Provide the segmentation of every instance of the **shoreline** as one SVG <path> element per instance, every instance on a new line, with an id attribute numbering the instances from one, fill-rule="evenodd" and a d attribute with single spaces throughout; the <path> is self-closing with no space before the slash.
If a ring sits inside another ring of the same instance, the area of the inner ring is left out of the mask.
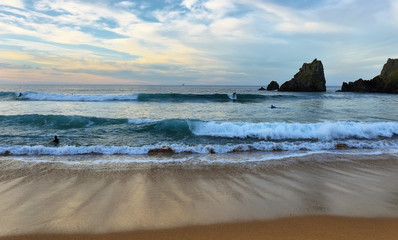
<path id="1" fill-rule="evenodd" d="M 337 230 L 341 221 L 349 221 L 351 225 L 368 230 L 364 222 L 370 221 L 381 229 L 385 220 L 387 225 L 392 224 L 398 229 L 398 192 L 396 186 L 398 179 L 398 157 L 391 155 L 370 155 L 360 156 L 325 154 L 314 155 L 267 162 L 255 162 L 244 164 L 187 165 L 175 163 L 159 164 L 147 163 L 143 164 L 101 165 L 70 165 L 58 162 L 32 163 L 10 158 L 0 160 L 0 239 L 20 239 L 24 236 L 34 239 L 39 236 L 43 239 L 50 237 L 58 239 L 87 239 L 111 239 L 108 233 L 115 233 L 118 237 L 131 236 L 143 232 L 149 236 L 169 231 L 172 236 L 200 229 L 220 238 L 228 236 L 227 232 L 239 228 L 243 233 L 254 226 L 264 226 L 275 222 L 281 222 L 279 228 L 289 228 L 307 222 L 303 227 L 308 234 L 312 227 L 323 221 L 322 229 L 331 224 L 331 229 Z M 249 231 L 255 235 L 261 235 L 262 227 L 257 227 Z M 354 234 L 349 228 L 347 234 Z M 245 156 L 234 154 L 237 158 Z M 212 229 L 224 229 L 218 231 Z"/>
<path id="2" fill-rule="evenodd" d="M 290 240 L 320 240 L 318 239 L 329 240 L 357 239 L 366 240 L 394 240 L 398 234 L 398 218 L 356 218 L 350 217 L 328 216 L 308 216 L 294 217 L 263 221 L 256 221 L 229 223 L 223 223 L 208 225 L 202 225 L 152 230 L 140 230 L 124 232 L 118 232 L 95 234 L 84 233 L 62 234 L 35 233 L 23 235 L 17 235 L 0 237 L 0 240 L 45 240 L 49 239 L 64 240 L 91 240 L 114 240 L 137 239 L 143 240 L 168 239 L 172 240 L 177 239 L 189 239 L 194 240 L 198 239 L 215 240 L 240 240 L 244 239 L 255 240 L 265 239 Z"/>

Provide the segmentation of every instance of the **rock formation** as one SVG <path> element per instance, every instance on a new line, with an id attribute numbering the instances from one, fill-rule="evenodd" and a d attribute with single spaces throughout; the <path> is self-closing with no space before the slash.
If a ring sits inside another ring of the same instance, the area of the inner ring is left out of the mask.
<path id="1" fill-rule="evenodd" d="M 271 81 L 269 85 L 267 86 L 267 90 L 269 91 L 278 90 L 279 88 L 279 84 L 275 81 Z"/>
<path id="2" fill-rule="evenodd" d="M 261 91 L 266 90 L 262 85 L 258 90 Z"/>
<path id="3" fill-rule="evenodd" d="M 354 82 L 348 82 L 350 83 L 343 82 L 341 90 L 343 92 L 359 92 L 382 93 L 393 93 L 398 94 L 398 59 L 388 59 L 386 64 L 384 64 L 382 71 L 379 75 L 370 80 L 366 80 L 360 79 Z"/>
<path id="4" fill-rule="evenodd" d="M 322 92 L 326 91 L 326 80 L 324 74 L 323 65 L 321 61 L 315 59 L 310 63 L 304 63 L 302 67 L 300 68 L 299 72 L 295 74 L 293 78 L 289 81 L 287 81 L 280 86 L 279 91 L 305 92 Z"/>

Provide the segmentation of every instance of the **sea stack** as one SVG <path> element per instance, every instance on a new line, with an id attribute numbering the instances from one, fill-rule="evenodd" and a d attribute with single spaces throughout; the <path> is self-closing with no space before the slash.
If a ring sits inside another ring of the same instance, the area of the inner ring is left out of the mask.
<path id="1" fill-rule="evenodd" d="M 358 92 L 381 93 L 391 93 L 398 94 L 398 59 L 393 59 L 389 58 L 382 68 L 380 75 L 374 77 L 373 79 L 369 80 L 358 79 L 357 81 L 353 82 L 348 82 L 350 83 L 343 82 L 341 90 L 343 92 Z"/>
<path id="2" fill-rule="evenodd" d="M 326 91 L 326 80 L 324 74 L 323 63 L 319 60 L 315 59 L 310 63 L 304 63 L 302 67 L 300 68 L 299 72 L 295 74 L 293 78 L 289 81 L 287 81 L 280 86 L 279 91 L 302 92 L 322 92 Z"/>
<path id="3" fill-rule="evenodd" d="M 267 90 L 269 91 L 278 90 L 279 88 L 279 84 L 275 81 L 271 81 L 269 85 L 267 86 Z"/>

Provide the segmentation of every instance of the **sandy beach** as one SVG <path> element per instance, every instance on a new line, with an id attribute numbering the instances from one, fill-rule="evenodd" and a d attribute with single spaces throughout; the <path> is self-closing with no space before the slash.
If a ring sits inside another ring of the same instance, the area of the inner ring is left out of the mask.
<path id="1" fill-rule="evenodd" d="M 354 239 L 368 240 L 381 239 L 396 239 L 398 232 L 398 219 L 374 218 L 354 218 L 327 216 L 308 216 L 304 217 L 294 217 L 275 220 L 246 222 L 223 224 L 217 224 L 202 226 L 193 226 L 167 229 L 157 230 L 141 230 L 129 232 L 96 234 L 32 234 L 15 236 L 1 237 L 2 240 L 44 240 L 48 239 L 71 240 L 87 239 L 110 240 L 139 239 L 147 240 L 164 239 L 208 239 L 213 240 L 222 239 L 229 239 L 233 240 L 244 239 L 276 239 L 281 240 L 302 239 L 310 240 L 329 239 L 333 240 Z"/>
<path id="2" fill-rule="evenodd" d="M 0 163 L 0 239 L 132 239 L 227 239 L 394 239 L 398 234 L 398 159 L 388 155 L 359 157 L 340 155 L 315 155 L 303 158 L 289 159 L 259 163 L 239 164 L 186 165 L 177 163 L 170 163 L 161 165 L 150 163 L 117 165 L 101 164 L 85 166 L 61 163 L 33 163 L 14 160 L 10 157 L 4 157 Z"/>

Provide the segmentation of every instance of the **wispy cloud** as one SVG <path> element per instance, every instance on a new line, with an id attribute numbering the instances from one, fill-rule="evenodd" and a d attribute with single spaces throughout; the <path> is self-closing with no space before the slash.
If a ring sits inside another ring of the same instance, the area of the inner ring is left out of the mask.
<path id="1" fill-rule="evenodd" d="M 383 0 L 376 2 L 365 2 L 358 0 L 285 1 L 267 0 L 213 0 L 133 1 L 123 0 L 119 1 L 41 0 L 34 1 L 2 0 L 0 4 L 0 60 L 1 72 L 0 81 L 14 81 L 23 76 L 27 66 L 34 70 L 35 81 L 51 82 L 57 74 L 62 81 L 68 82 L 67 77 L 78 81 L 148 83 L 178 83 L 184 78 L 193 83 L 242 83 L 263 85 L 270 80 L 284 81 L 290 79 L 301 64 L 316 57 L 324 61 L 328 82 L 335 85 L 361 74 L 371 76 L 384 59 L 398 56 L 398 42 L 387 40 L 398 38 L 398 0 Z M 364 65 L 373 67 L 364 70 Z"/>
<path id="2" fill-rule="evenodd" d="M 22 0 L 2 0 L 1 3 L 1 5 L 14 7 L 15 8 L 23 8 L 24 6 L 24 4 Z"/>

